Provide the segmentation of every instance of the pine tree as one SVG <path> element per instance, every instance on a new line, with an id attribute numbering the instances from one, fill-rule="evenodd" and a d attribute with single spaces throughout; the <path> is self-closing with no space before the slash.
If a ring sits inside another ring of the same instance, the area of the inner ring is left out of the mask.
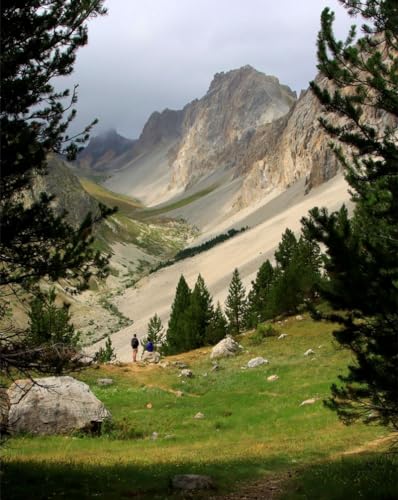
<path id="1" fill-rule="evenodd" d="M 221 307 L 220 303 L 218 302 L 211 322 L 209 326 L 206 331 L 206 343 L 211 345 L 215 345 L 225 337 L 227 333 L 227 321 Z"/>
<path id="2" fill-rule="evenodd" d="M 228 327 L 230 332 L 234 334 L 239 334 L 243 330 L 246 306 L 246 293 L 241 280 L 238 269 L 235 268 L 229 288 L 228 294 L 225 305 L 226 305 L 225 312 L 229 323 Z"/>
<path id="3" fill-rule="evenodd" d="M 398 146 L 396 133 L 398 120 L 398 7 L 396 0 L 366 0 L 362 2 L 349 0 L 341 2 L 351 15 L 361 15 L 366 21 L 362 28 L 362 35 L 358 40 L 354 26 L 345 43 L 336 40 L 333 31 L 334 14 L 328 9 L 323 10 L 318 41 L 319 70 L 330 80 L 328 87 L 316 82 L 310 84 L 325 110 L 320 123 L 335 141 L 333 148 L 341 162 L 355 208 L 353 217 L 349 219 L 346 208 L 330 213 L 325 209 L 314 208 L 303 222 L 308 233 L 318 242 L 325 246 L 327 254 L 325 265 L 329 278 L 321 287 L 320 292 L 336 312 L 320 317 L 337 322 L 340 326 L 334 335 L 340 344 L 351 351 L 355 360 L 348 368 L 348 374 L 339 377 L 341 384 L 332 386 L 332 395 L 327 404 L 347 423 L 360 419 L 366 422 L 378 422 L 398 430 L 398 189 Z M 343 151 L 342 145 L 350 146 Z"/>
<path id="4" fill-rule="evenodd" d="M 28 202 L 26 195 L 36 177 L 45 175 L 48 167 L 47 160 L 50 153 L 63 153 L 72 159 L 82 141 L 87 140 L 92 123 L 79 136 L 72 138 L 67 135 L 67 129 L 75 114 L 73 107 L 77 100 L 76 86 L 73 91 L 55 92 L 52 83 L 55 77 L 68 75 L 72 72 L 77 49 L 87 43 L 87 19 L 106 13 L 101 0 L 59 2 L 55 0 L 4 0 L 1 4 L 1 33 L 0 44 L 1 100 L 0 121 L 2 170 L 0 180 L 0 321 L 6 322 L 10 294 L 25 295 L 37 290 L 40 280 L 56 281 L 60 278 L 74 279 L 74 283 L 82 287 L 86 285 L 91 274 L 106 275 L 108 259 L 93 250 L 91 232 L 95 223 L 103 219 L 110 211 L 101 205 L 100 214 L 88 215 L 77 230 L 65 222 L 64 215 L 56 216 L 52 208 L 53 196 L 43 192 L 38 201 Z M 3 330 L 1 337 L 0 362 L 3 371 L 9 373 L 16 368 L 41 370 L 47 363 L 40 363 L 41 351 L 36 349 L 36 358 L 32 359 L 32 352 L 25 352 L 24 331 L 17 331 L 12 321 Z"/>
<path id="5" fill-rule="evenodd" d="M 259 322 L 263 322 L 266 318 L 266 308 L 268 297 L 274 278 L 274 270 L 269 260 L 266 260 L 260 267 L 257 273 L 255 281 L 252 281 L 252 287 L 248 294 L 246 316 L 245 323 L 247 328 L 253 328 L 257 326 Z"/>
<path id="6" fill-rule="evenodd" d="M 186 337 L 187 327 L 187 312 L 189 308 L 191 299 L 191 292 L 183 275 L 182 274 L 177 286 L 176 293 L 172 307 L 168 326 L 164 351 L 167 354 L 175 354 L 186 350 L 187 341 Z"/>
<path id="7" fill-rule="evenodd" d="M 144 347 L 149 341 L 153 344 L 155 350 L 161 349 L 163 344 L 165 340 L 165 333 L 164 328 L 162 322 L 156 312 L 155 315 L 152 317 L 150 319 L 147 326 L 147 333 L 146 337 L 142 339 L 141 343 Z"/>
<path id="8" fill-rule="evenodd" d="M 76 368 L 78 365 L 80 332 L 76 332 L 73 323 L 72 325 L 68 305 L 64 304 L 59 308 L 56 304 L 56 297 L 55 290 L 51 289 L 48 293 L 43 293 L 31 301 L 29 313 L 29 326 L 24 339 L 26 350 L 25 360 L 20 362 L 29 363 L 36 358 L 38 352 L 40 352 L 40 358 L 41 368 L 50 373 L 60 374 L 66 370 Z"/>

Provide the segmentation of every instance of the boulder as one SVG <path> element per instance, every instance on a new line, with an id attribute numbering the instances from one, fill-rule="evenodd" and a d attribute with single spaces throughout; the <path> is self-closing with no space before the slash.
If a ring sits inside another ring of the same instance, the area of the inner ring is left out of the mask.
<path id="1" fill-rule="evenodd" d="M 257 357 L 252 359 L 247 363 L 247 367 L 250 368 L 254 368 L 260 366 L 264 364 L 268 364 L 269 362 L 268 360 L 262 357 Z"/>
<path id="2" fill-rule="evenodd" d="M 300 405 L 300 406 L 313 404 L 315 403 L 317 399 L 315 398 L 309 398 L 311 399 L 304 400 Z"/>
<path id="3" fill-rule="evenodd" d="M 172 478 L 172 486 L 174 489 L 187 490 L 214 489 L 215 488 L 215 484 L 212 478 L 208 476 L 203 475 L 191 474 L 185 474 L 183 475 L 177 475 Z"/>
<path id="4" fill-rule="evenodd" d="M 6 388 L 0 388 L 0 434 L 8 433 L 7 432 L 8 416 L 10 405 L 9 399 Z"/>
<path id="5" fill-rule="evenodd" d="M 159 363 L 160 359 L 160 354 L 157 352 L 156 351 L 152 352 L 144 351 L 143 355 L 142 353 L 141 361 L 147 363 L 155 364 Z"/>
<path id="6" fill-rule="evenodd" d="M 8 390 L 8 394 L 10 402 L 10 408 L 8 422 L 8 427 L 11 434 L 16 434 L 20 432 L 25 432 L 35 434 L 66 434 L 78 430 L 94 432 L 99 432 L 102 422 L 111 417 L 110 413 L 91 391 L 88 385 L 69 376 L 51 377 L 33 380 L 28 379 L 16 381 Z"/>
<path id="7" fill-rule="evenodd" d="M 210 357 L 212 359 L 220 358 L 224 357 L 233 356 L 242 350 L 242 346 L 241 346 L 229 335 L 228 335 L 214 346 L 211 352 Z"/>

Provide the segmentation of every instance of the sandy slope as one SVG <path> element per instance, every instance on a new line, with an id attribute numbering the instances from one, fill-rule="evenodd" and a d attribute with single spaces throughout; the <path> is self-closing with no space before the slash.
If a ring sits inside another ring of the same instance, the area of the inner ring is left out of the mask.
<path id="1" fill-rule="evenodd" d="M 112 177 L 103 184 L 108 189 L 137 198 L 147 206 L 153 205 L 169 199 L 177 193 L 168 189 L 169 182 L 168 151 L 173 145 L 175 141 L 168 141 L 159 144 L 148 152 L 134 159 L 128 163 L 121 169 L 113 172 Z"/>
<path id="2" fill-rule="evenodd" d="M 224 303 L 233 270 L 237 267 L 246 286 L 250 284 L 262 262 L 267 258 L 272 258 L 274 250 L 280 240 L 282 234 L 287 227 L 295 231 L 299 231 L 301 217 L 307 213 L 309 209 L 315 206 L 324 206 L 334 210 L 349 199 L 345 182 L 341 175 L 312 191 L 309 195 L 304 196 L 302 182 L 260 207 L 255 207 L 250 215 L 247 210 L 244 219 L 247 224 L 258 223 L 253 228 L 211 249 L 192 258 L 181 261 L 170 267 L 163 269 L 141 280 L 136 288 L 127 289 L 123 295 L 117 298 L 116 304 L 123 313 L 134 320 L 133 325 L 113 334 L 112 340 L 118 359 L 122 361 L 129 361 L 131 356 L 130 339 L 134 332 L 141 338 L 146 332 L 146 326 L 150 317 L 157 313 L 166 326 L 179 277 L 182 273 L 191 287 L 195 284 L 198 273 L 202 274 L 214 299 Z M 94 346 L 93 351 L 99 347 Z"/>

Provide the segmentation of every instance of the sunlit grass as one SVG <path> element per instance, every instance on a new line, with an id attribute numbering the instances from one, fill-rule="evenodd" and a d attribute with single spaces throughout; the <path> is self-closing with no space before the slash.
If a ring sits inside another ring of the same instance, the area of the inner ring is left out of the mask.
<path id="1" fill-rule="evenodd" d="M 249 334 L 240 338 L 245 350 L 238 357 L 218 361 L 221 369 L 213 372 L 208 347 L 170 358 L 184 360 L 194 372 L 194 379 L 181 379 L 178 368 L 153 366 L 106 366 L 81 373 L 77 377 L 87 382 L 112 413 L 114 426 L 107 434 L 98 438 L 78 436 L 48 437 L 21 437 L 10 440 L 3 452 L 8 488 L 15 488 L 17 467 L 30 468 L 31 475 L 47 469 L 49 488 L 58 492 L 61 487 L 70 493 L 72 486 L 58 483 L 62 470 L 71 480 L 70 473 L 86 488 L 91 481 L 99 498 L 118 498 L 128 490 L 148 494 L 148 498 L 173 498 L 167 489 L 169 477 L 178 472 L 205 473 L 214 477 L 221 489 L 233 488 L 235 484 L 271 473 L 276 474 L 297 466 L 306 467 L 314 463 L 331 463 L 346 450 L 363 446 L 385 435 L 386 429 L 361 425 L 346 427 L 323 405 L 322 400 L 328 397 L 330 385 L 345 368 L 349 359 L 348 352 L 337 349 L 332 340 L 330 324 L 290 320 L 276 327 L 289 335 L 283 341 L 271 336 L 258 346 L 252 346 Z M 263 355 L 270 363 L 254 369 L 242 369 L 250 358 Z M 114 385 L 103 387 L 97 385 L 95 380 L 104 376 L 113 378 Z M 97 475 L 117 477 L 110 487 L 104 478 L 97 482 Z M 313 405 L 300 406 L 302 400 L 316 398 Z M 267 382 L 267 376 L 277 374 L 280 378 L 275 382 Z M 308 358 L 303 354 L 311 347 L 316 355 Z M 193 419 L 198 411 L 206 416 L 201 420 Z M 183 391 L 183 397 L 177 397 L 176 391 Z M 151 439 L 154 432 L 159 436 L 156 440 Z"/>

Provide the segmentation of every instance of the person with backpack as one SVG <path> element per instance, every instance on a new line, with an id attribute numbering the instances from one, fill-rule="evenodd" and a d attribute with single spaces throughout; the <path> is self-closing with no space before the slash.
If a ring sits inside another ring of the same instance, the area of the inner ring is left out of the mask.
<path id="1" fill-rule="evenodd" d="M 131 344 L 133 352 L 132 354 L 133 356 L 133 363 L 136 362 L 137 358 L 137 357 L 139 342 L 137 338 L 136 334 L 134 334 L 132 339 L 131 340 Z"/>

